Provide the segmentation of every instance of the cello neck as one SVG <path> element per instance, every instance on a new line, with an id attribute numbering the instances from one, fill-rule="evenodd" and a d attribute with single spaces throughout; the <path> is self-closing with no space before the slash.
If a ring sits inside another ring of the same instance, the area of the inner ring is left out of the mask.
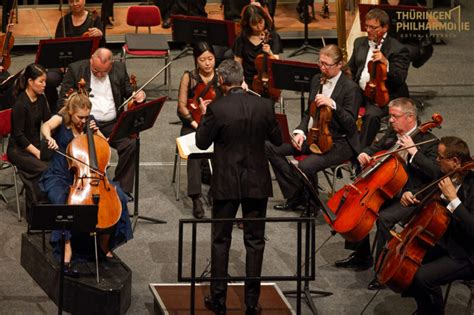
<path id="1" fill-rule="evenodd" d="M 88 142 L 89 154 L 89 158 L 90 166 L 95 169 L 98 169 L 98 164 L 96 151 L 93 132 L 90 126 L 91 117 L 90 116 L 87 120 L 86 125 L 86 130 Z"/>

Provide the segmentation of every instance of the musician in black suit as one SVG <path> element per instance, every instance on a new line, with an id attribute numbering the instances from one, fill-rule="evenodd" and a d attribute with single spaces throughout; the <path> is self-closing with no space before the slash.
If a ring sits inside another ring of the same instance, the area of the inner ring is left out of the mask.
<path id="1" fill-rule="evenodd" d="M 389 24 L 389 17 L 387 13 L 380 9 L 372 9 L 366 14 L 365 21 L 367 32 L 367 36 L 356 38 L 352 55 L 348 63 L 354 80 L 364 90 L 367 82 L 370 80 L 370 76 L 367 65 L 370 60 L 374 61 L 379 61 L 387 65 L 387 80 L 384 82 L 389 92 L 390 100 L 400 97 L 409 97 L 408 88 L 406 82 L 410 61 L 409 56 L 409 50 L 397 40 L 387 35 Z M 363 117 L 363 123 L 361 133 L 361 143 L 362 147 L 370 146 L 380 128 L 380 121 L 383 116 L 387 115 L 388 111 L 387 106 L 380 108 L 367 99 L 365 105 L 366 111 Z M 382 44 L 380 48 L 380 41 Z"/>
<path id="2" fill-rule="evenodd" d="M 308 154 L 309 156 L 299 162 L 299 167 L 317 187 L 317 178 L 316 173 L 328 167 L 342 163 L 350 158 L 360 150 L 358 133 L 356 125 L 357 114 L 362 100 L 362 95 L 358 86 L 344 74 L 343 54 L 340 48 L 334 45 L 327 45 L 321 49 L 319 62 L 322 73 L 326 76 L 327 80 L 322 89 L 322 93 L 319 93 L 321 75 L 317 75 L 312 79 L 308 106 L 299 125 L 293 132 L 293 144 L 286 143 L 278 147 L 269 143 L 266 146 L 266 152 L 284 197 L 288 200 L 283 204 L 275 205 L 275 209 L 280 210 L 296 209 L 303 201 L 302 193 L 303 189 L 301 181 L 287 162 L 284 156 Z M 310 116 L 310 105 L 313 101 L 319 106 L 329 106 L 332 110 L 333 117 L 329 126 L 333 139 L 334 147 L 324 154 L 315 154 L 310 151 L 306 139 L 309 128 L 313 126 L 313 120 Z"/>
<path id="3" fill-rule="evenodd" d="M 70 64 L 66 73 L 61 87 L 59 104 L 61 108 L 66 97 L 66 93 L 71 88 L 76 89 L 79 81 L 84 78 L 86 85 L 86 90 L 90 91 L 92 106 L 91 114 L 94 115 L 97 124 L 103 134 L 108 138 L 111 133 L 119 115 L 123 109 L 119 109 L 122 102 L 132 95 L 133 89 L 130 84 L 129 77 L 124 63 L 112 61 L 112 52 L 108 49 L 99 47 L 90 59 L 78 61 Z M 133 189 L 135 169 L 135 139 L 128 138 L 124 138 L 113 142 L 109 144 L 117 150 L 119 158 L 115 171 L 115 176 L 114 181 L 118 181 L 126 194 L 131 198 L 131 193 Z M 139 104 L 145 100 L 145 95 L 143 90 L 135 94 L 134 98 Z"/>
<path id="4" fill-rule="evenodd" d="M 243 77 L 243 70 L 240 64 L 232 60 L 225 60 L 219 65 L 218 72 L 220 85 L 225 95 L 208 105 L 206 113 L 197 130 L 196 144 L 199 149 L 206 149 L 214 142 L 213 175 L 211 181 L 211 186 L 213 201 L 212 218 L 234 218 L 240 204 L 244 218 L 265 218 L 268 197 L 272 196 L 272 186 L 269 168 L 264 148 L 267 140 L 276 145 L 282 144 L 281 134 L 275 119 L 273 101 L 248 94 L 241 88 Z M 246 275 L 250 277 L 258 277 L 261 273 L 264 248 L 265 244 L 264 235 L 265 225 L 263 221 L 244 223 L 244 239 L 246 250 Z M 226 277 L 227 273 L 233 222 L 213 223 L 211 258 L 211 273 L 213 277 Z M 217 314 L 226 314 L 226 304 L 227 281 L 212 281 L 211 286 L 211 296 L 206 297 L 206 305 Z M 260 281 L 245 281 L 245 301 L 247 308 L 247 314 L 256 314 L 260 290 Z"/>
<path id="5" fill-rule="evenodd" d="M 401 147 L 410 148 L 397 154 L 406 162 L 405 169 L 408 176 L 408 181 L 397 196 L 383 204 L 379 211 L 379 217 L 377 221 L 377 245 L 375 258 L 377 259 L 390 235 L 390 231 L 396 223 L 408 221 L 415 211 L 417 207 L 405 207 L 400 204 L 400 198 L 403 192 L 410 190 L 417 189 L 425 184 L 430 182 L 440 176 L 440 171 L 436 162 L 437 148 L 437 142 L 435 141 L 417 146 L 412 146 L 417 143 L 437 138 L 429 132 L 425 133 L 419 132 L 412 136 L 418 127 L 417 118 L 417 109 L 412 100 L 405 98 L 399 98 L 388 103 L 390 127 L 381 139 L 375 144 L 362 150 L 358 157 L 360 164 L 365 167 L 370 161 L 370 156 L 380 151 L 389 149 L 398 143 Z M 356 249 L 349 257 L 335 262 L 336 267 L 366 269 L 371 267 L 373 263 L 369 235 L 360 242 L 356 243 L 346 243 L 346 249 Z M 377 289 L 381 286 L 374 278 L 369 285 L 369 289 Z"/>
<path id="6" fill-rule="evenodd" d="M 471 169 L 464 174 L 457 174 L 452 178 L 448 177 L 442 180 L 438 185 L 442 193 L 442 199 L 451 218 L 447 230 L 437 245 L 429 250 L 424 258 L 423 263 L 416 273 L 412 285 L 401 295 L 415 298 L 417 305 L 416 314 L 424 315 L 428 314 L 433 315 L 444 314 L 444 306 L 442 292 L 440 286 L 455 280 L 468 280 L 474 277 L 474 218 L 474 174 Z M 456 137 L 443 137 L 438 147 L 437 161 L 442 172 L 446 174 L 460 167 L 463 163 L 471 161 L 471 156 L 467 144 L 462 140 Z M 419 204 L 418 200 L 414 198 L 412 192 L 406 192 L 401 200 L 411 206 Z"/>

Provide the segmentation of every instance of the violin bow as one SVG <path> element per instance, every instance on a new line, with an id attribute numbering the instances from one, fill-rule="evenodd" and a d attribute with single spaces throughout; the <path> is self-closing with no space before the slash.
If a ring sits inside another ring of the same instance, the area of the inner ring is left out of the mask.
<path id="1" fill-rule="evenodd" d="M 375 160 L 391 154 L 400 152 L 414 147 L 429 143 L 437 141 L 439 141 L 439 139 L 435 138 L 419 142 L 407 147 L 401 148 L 388 152 L 383 153 L 378 155 L 373 155 L 375 156 L 370 157 L 370 160 Z"/>

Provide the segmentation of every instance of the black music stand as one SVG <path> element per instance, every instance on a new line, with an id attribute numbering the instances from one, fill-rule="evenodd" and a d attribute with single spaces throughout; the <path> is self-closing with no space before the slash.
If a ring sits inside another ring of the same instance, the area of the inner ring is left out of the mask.
<path id="1" fill-rule="evenodd" d="M 76 37 L 72 38 L 64 38 L 41 40 L 38 46 L 35 63 L 40 64 L 46 68 L 66 68 L 71 63 L 80 60 L 89 59 L 98 47 L 100 38 L 98 37 Z"/>
<path id="2" fill-rule="evenodd" d="M 28 230 L 61 230 L 61 244 L 62 250 L 60 266 L 59 291 L 58 302 L 58 314 L 62 314 L 63 305 L 64 283 L 64 266 L 65 244 L 65 231 L 70 230 L 88 233 L 95 232 L 98 219 L 98 205 L 64 205 L 42 204 L 37 204 L 31 210 Z M 95 239 L 96 253 L 96 265 L 97 263 L 97 242 Z M 99 277 L 97 272 L 97 278 Z"/>
<path id="3" fill-rule="evenodd" d="M 316 210 L 311 210 L 311 201 L 315 202 L 320 208 L 331 220 L 335 221 L 335 214 L 319 199 L 317 191 L 304 173 L 294 164 L 291 161 L 287 160 L 290 165 L 296 172 L 302 181 L 304 186 L 306 197 L 306 209 L 305 214 L 309 217 L 315 217 L 317 214 Z M 313 295 L 315 294 L 324 297 L 332 295 L 332 292 L 317 290 L 311 290 L 309 286 L 309 280 L 304 280 L 304 285 L 301 293 L 306 303 L 309 307 L 313 314 L 317 314 L 316 306 L 313 301 Z M 311 233 L 315 233 L 315 222 L 313 219 L 312 222 L 307 222 L 305 240 L 305 248 L 306 252 L 309 252 L 310 242 L 310 227 L 311 229 Z M 311 271 L 315 276 L 315 255 L 317 251 L 315 249 L 315 244 L 311 244 L 311 248 L 314 258 L 311 263 Z M 290 290 L 282 292 L 286 295 L 293 295 L 298 294 L 298 290 Z M 310 265 L 306 264 L 304 266 L 306 276 L 309 272 Z"/>
<path id="4" fill-rule="evenodd" d="M 270 85 L 278 89 L 296 91 L 301 93 L 300 99 L 301 103 L 301 118 L 305 110 L 305 100 L 304 93 L 310 91 L 310 84 L 313 76 L 322 72 L 317 64 L 307 63 L 285 60 L 269 59 L 269 75 Z"/>
<path id="5" fill-rule="evenodd" d="M 319 53 L 319 49 L 309 44 L 309 34 L 308 27 L 309 21 L 308 0 L 304 0 L 304 41 L 301 47 L 300 47 L 293 52 L 288 56 L 289 58 L 302 54 L 309 52 L 310 53 Z"/>
<path id="6" fill-rule="evenodd" d="M 230 47 L 233 45 L 235 38 L 235 24 L 231 21 L 216 20 L 207 18 L 181 15 L 171 15 L 172 25 L 172 41 L 185 43 L 188 45 L 173 59 L 177 59 L 187 54 L 192 49 L 190 45 L 199 42 L 204 41 L 211 45 Z"/>
<path id="7" fill-rule="evenodd" d="M 109 138 L 109 143 L 127 137 L 135 137 L 136 141 L 135 181 L 134 196 L 133 231 L 139 218 L 145 220 L 155 223 L 167 223 L 166 221 L 139 215 L 139 177 L 140 143 L 140 137 L 139 133 L 145 130 L 152 128 L 160 112 L 167 97 L 161 97 L 161 98 L 139 105 L 129 110 L 122 112 Z"/>

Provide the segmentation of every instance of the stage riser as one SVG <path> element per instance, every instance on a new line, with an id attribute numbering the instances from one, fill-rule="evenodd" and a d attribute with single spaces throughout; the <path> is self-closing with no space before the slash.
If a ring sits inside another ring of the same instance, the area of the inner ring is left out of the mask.
<path id="1" fill-rule="evenodd" d="M 95 281 L 95 274 L 89 274 L 76 279 L 65 277 L 64 282 L 64 297 L 63 310 L 75 314 L 125 314 L 131 303 L 131 271 L 123 262 L 118 261 L 113 263 L 101 263 L 100 268 L 100 275 L 101 281 L 97 285 Z M 27 235 L 26 233 L 22 235 L 21 258 L 21 265 L 31 276 L 54 302 L 58 305 L 60 271 L 58 263 L 53 260 L 50 245 L 46 244 L 46 253 L 43 253 L 41 242 L 41 235 Z M 49 235 L 45 236 L 48 240 Z"/>

